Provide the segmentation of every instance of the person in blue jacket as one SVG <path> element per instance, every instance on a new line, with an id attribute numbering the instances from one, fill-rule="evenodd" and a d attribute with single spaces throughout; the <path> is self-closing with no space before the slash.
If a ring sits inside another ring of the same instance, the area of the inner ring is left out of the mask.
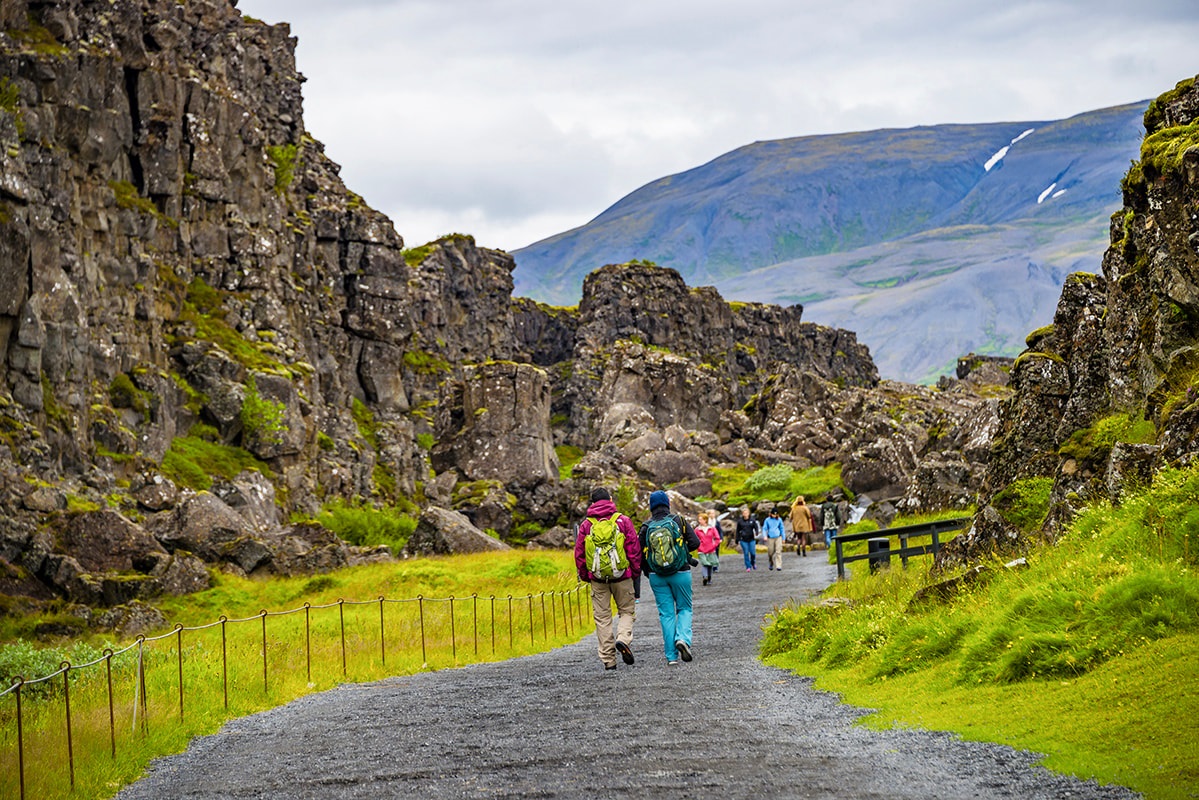
<path id="1" fill-rule="evenodd" d="M 665 491 L 652 492 L 649 503 L 652 518 L 640 526 L 639 539 L 642 550 L 642 568 L 649 573 L 649 582 L 657 606 L 663 638 L 664 652 L 668 665 L 676 665 L 680 658 L 689 663 L 692 659 L 692 594 L 691 565 L 697 562 L 689 555 L 699 548 L 699 538 L 690 525 L 680 516 L 670 514 L 670 501 Z M 687 552 L 687 561 L 674 571 L 659 571 L 644 551 L 649 545 L 649 531 L 651 522 L 668 517 L 672 518 L 682 535 L 683 544 Z"/>
<path id="2" fill-rule="evenodd" d="M 766 543 L 769 566 L 770 571 L 782 570 L 782 561 L 783 545 L 786 536 L 782 520 L 777 509 L 772 509 L 762 526 L 763 531 L 766 537 Z"/>

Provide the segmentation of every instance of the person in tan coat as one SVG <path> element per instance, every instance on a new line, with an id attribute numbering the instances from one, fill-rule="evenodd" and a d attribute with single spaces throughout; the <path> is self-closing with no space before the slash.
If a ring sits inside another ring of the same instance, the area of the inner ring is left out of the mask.
<path id="1" fill-rule="evenodd" d="M 797 496 L 791 506 L 790 515 L 791 526 L 797 545 L 797 554 L 806 557 L 807 551 L 807 534 L 816 529 L 815 519 L 811 508 L 805 504 L 804 496 Z"/>

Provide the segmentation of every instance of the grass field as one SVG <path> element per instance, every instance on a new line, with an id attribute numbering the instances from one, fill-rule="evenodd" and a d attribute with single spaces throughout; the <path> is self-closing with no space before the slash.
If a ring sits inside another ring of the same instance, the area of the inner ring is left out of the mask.
<path id="1" fill-rule="evenodd" d="M 163 601 L 161 607 L 178 627 L 141 642 L 91 643 L 90 654 L 101 654 L 104 646 L 125 652 L 83 669 L 70 669 L 68 685 L 62 676 L 23 689 L 21 731 L 17 729 L 15 692 L 0 697 L 0 798 L 19 798 L 23 766 L 26 798 L 106 798 L 140 775 L 151 758 L 184 749 L 192 737 L 215 732 L 226 720 L 275 706 L 336 685 L 526 655 L 574 642 L 593 629 L 588 587 L 577 584 L 570 552 L 513 552 L 414 560 L 349 569 L 313 577 L 259 581 L 220 576 L 213 588 L 197 594 Z M 3 647 L 5 671 L 19 675 L 21 655 L 31 664 L 54 663 L 22 643 Z M 71 714 L 70 728 L 65 724 L 68 700 Z"/>

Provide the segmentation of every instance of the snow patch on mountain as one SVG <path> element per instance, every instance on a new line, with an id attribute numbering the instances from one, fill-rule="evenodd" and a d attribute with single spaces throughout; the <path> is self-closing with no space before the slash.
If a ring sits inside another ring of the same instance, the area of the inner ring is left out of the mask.
<path id="1" fill-rule="evenodd" d="M 992 155 L 984 164 L 985 171 L 988 172 L 1000 161 L 1006 156 L 1011 147 L 1035 131 L 1035 128 L 1029 128 L 1013 139 L 1005 146 Z"/>
<path id="2" fill-rule="evenodd" d="M 1038 205 L 1042 203 L 1054 190 L 1058 184 L 1055 182 L 1049 185 L 1038 197 L 1036 201 Z"/>

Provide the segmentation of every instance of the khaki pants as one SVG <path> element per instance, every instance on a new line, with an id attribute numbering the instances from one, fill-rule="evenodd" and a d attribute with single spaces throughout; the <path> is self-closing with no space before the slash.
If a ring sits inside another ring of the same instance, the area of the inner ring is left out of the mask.
<path id="1" fill-rule="evenodd" d="M 782 557 L 784 537 L 767 538 L 766 545 L 770 569 L 781 569 L 782 565 Z"/>
<path id="2" fill-rule="evenodd" d="M 591 581 L 593 608 L 599 656 L 605 665 L 615 665 L 617 657 L 615 642 L 620 641 L 627 645 L 631 644 L 635 614 L 635 602 L 632 579 L 628 578 L 612 583 L 606 583 L 599 581 Z M 612 603 L 615 599 L 618 614 L 617 631 L 614 638 L 612 628 Z"/>

